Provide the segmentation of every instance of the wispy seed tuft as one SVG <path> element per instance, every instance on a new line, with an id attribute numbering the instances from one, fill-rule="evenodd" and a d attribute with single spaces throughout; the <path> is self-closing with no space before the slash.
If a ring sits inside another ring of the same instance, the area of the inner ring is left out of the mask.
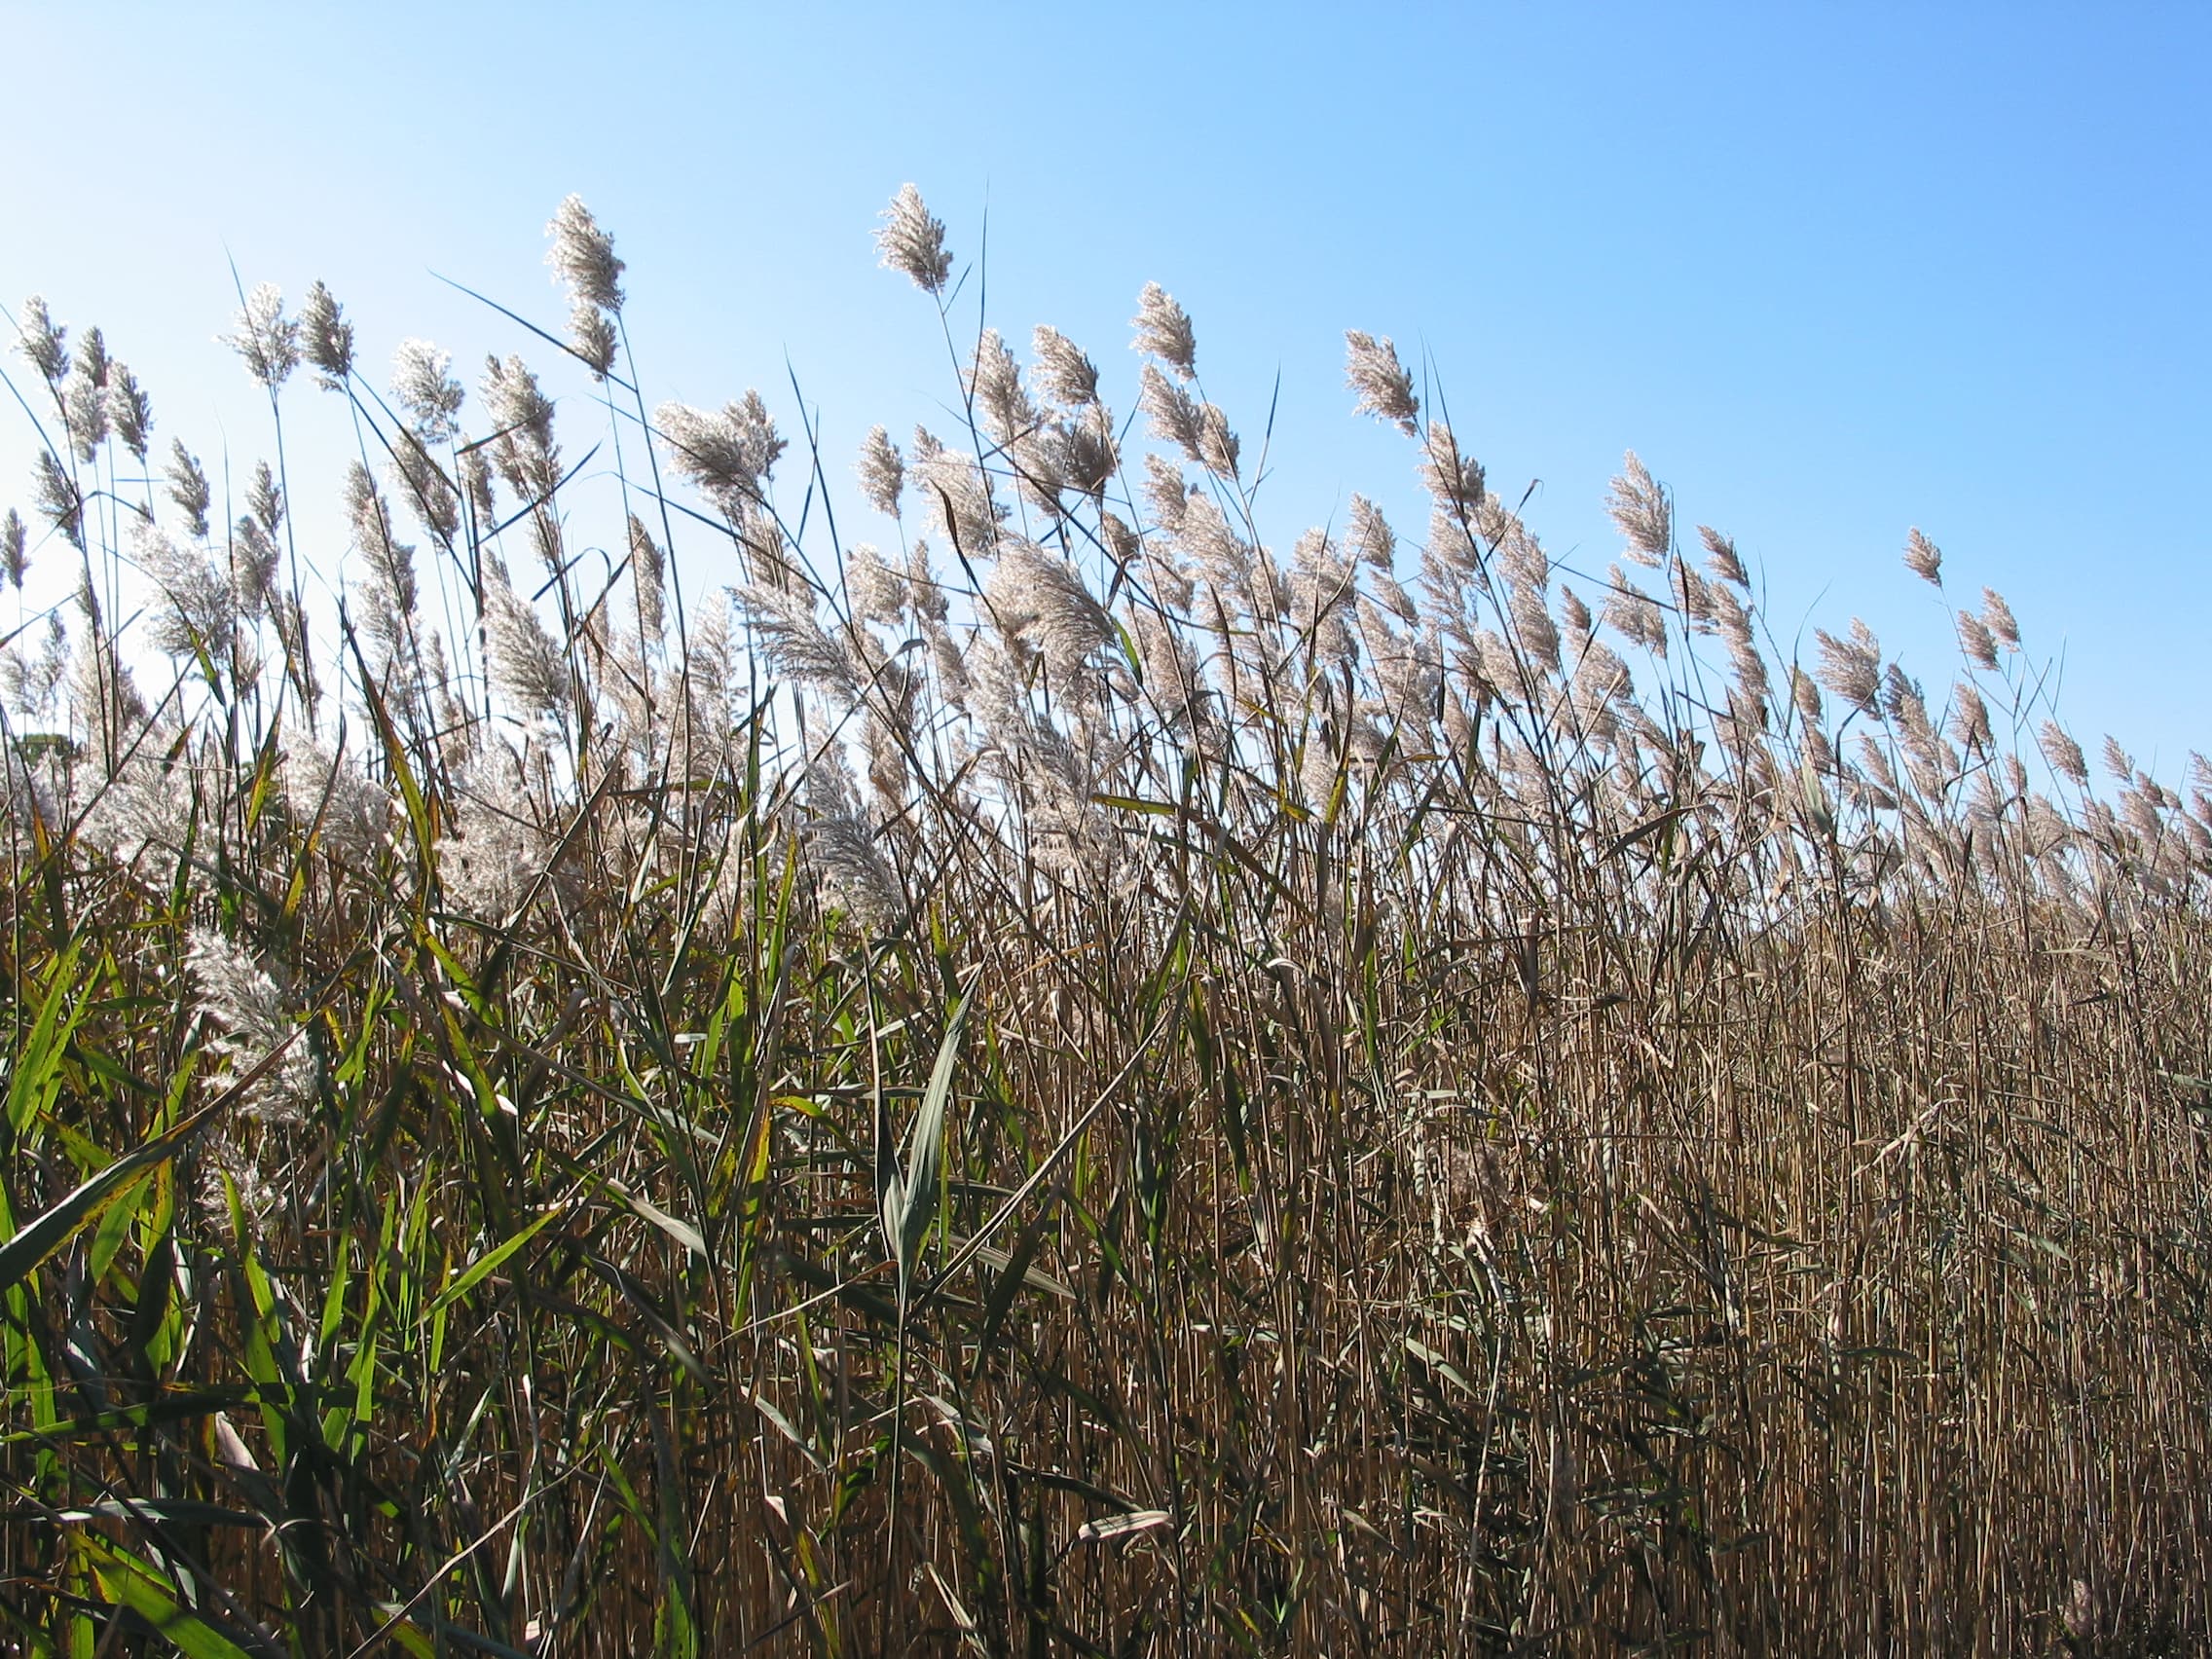
<path id="1" fill-rule="evenodd" d="M 1186 382 L 1195 377 L 1195 335 L 1190 317 L 1180 305 L 1157 282 L 1148 282 L 1141 292 L 1138 312 L 1131 324 L 1136 333 L 1132 348 L 1162 359 Z"/>
<path id="2" fill-rule="evenodd" d="M 265 282 L 253 288 L 236 317 L 234 333 L 218 338 L 240 354 L 253 378 L 272 393 L 278 389 L 300 363 L 299 323 L 283 315 L 281 290 L 275 284 Z"/>
<path id="3" fill-rule="evenodd" d="M 881 216 L 885 223 L 875 236 L 882 266 L 904 274 L 925 291 L 941 298 L 950 275 L 952 259 L 944 243 L 945 226 L 928 212 L 917 187 L 910 182 L 903 185 Z"/>
<path id="4" fill-rule="evenodd" d="M 1419 404 L 1410 371 L 1402 363 L 1391 340 L 1353 330 L 1346 332 L 1346 377 L 1348 386 L 1358 394 L 1357 410 L 1397 425 L 1408 437 L 1416 434 Z"/>

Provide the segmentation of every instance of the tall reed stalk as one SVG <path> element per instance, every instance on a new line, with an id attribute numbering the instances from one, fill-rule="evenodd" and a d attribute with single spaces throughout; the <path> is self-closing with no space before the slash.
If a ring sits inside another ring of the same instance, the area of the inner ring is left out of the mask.
<path id="1" fill-rule="evenodd" d="M 1430 516 L 1406 536 L 1369 500 L 1272 550 L 1258 466 L 1203 386 L 1193 319 L 1156 284 L 1140 298 L 1140 435 L 1077 344 L 1040 327 L 1026 358 L 966 312 L 944 230 L 908 186 L 884 217 L 882 256 L 937 305 L 958 377 L 957 430 L 871 435 L 857 467 L 786 442 L 762 398 L 651 409 L 628 349 L 613 243 L 573 198 L 549 227 L 570 327 L 527 330 L 560 378 L 495 355 L 472 396 L 439 347 L 409 340 L 382 390 L 334 298 L 249 292 L 233 341 L 272 401 L 299 366 L 356 453 L 335 513 L 293 501 L 280 461 L 212 521 L 210 481 L 181 440 L 151 480 L 151 404 L 100 340 L 25 307 L 16 385 L 43 445 L 30 515 L 4 521 L 9 576 L 75 560 L 75 606 L 23 614 L 6 656 L 5 1113 L 0 1138 L 0 1321 L 7 1404 L 0 1618 L 22 1652 L 244 1654 L 2184 1652 L 2212 1636 L 2212 1226 L 2205 1177 L 2212 1120 L 2212 768 L 2182 797 L 2107 742 L 2100 789 L 1995 592 L 1958 610 L 1959 677 L 1931 692 L 1856 621 L 1798 663 L 1769 635 L 1751 571 L 1630 456 L 1611 497 L 1621 563 L 1566 571 L 1460 446 L 1386 338 L 1347 336 L 1354 403 L 1403 432 Z M 1940 588 L 1941 553 L 1914 530 L 1904 561 Z M 347 573 L 323 610 L 301 572 Z"/>

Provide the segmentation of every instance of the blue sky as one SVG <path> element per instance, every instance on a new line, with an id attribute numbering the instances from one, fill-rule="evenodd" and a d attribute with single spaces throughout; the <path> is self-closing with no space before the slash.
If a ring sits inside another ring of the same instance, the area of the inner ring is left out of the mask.
<path id="1" fill-rule="evenodd" d="M 541 265 L 543 221 L 568 191 L 583 194 L 629 261 L 629 323 L 649 396 L 717 403 L 757 385 L 792 429 L 795 375 L 840 470 L 870 424 L 935 420 L 953 387 L 928 301 L 873 263 L 872 219 L 903 180 L 918 182 L 965 264 L 985 251 L 989 318 L 1015 342 L 1051 321 L 1103 362 L 1117 408 L 1134 403 L 1127 323 L 1143 281 L 1161 280 L 1195 315 L 1206 388 L 1254 445 L 1280 379 L 1266 523 L 1279 549 L 1361 489 L 1419 530 L 1403 441 L 1352 416 L 1341 370 L 1345 327 L 1383 332 L 1433 362 L 1456 428 L 1508 497 L 1541 479 L 1528 515 L 1558 560 L 1595 574 L 1617 555 L 1604 488 L 1631 446 L 1677 494 L 1680 522 L 1728 529 L 1764 575 L 1777 631 L 1862 616 L 1936 690 L 1956 665 L 1944 609 L 1898 559 L 1910 525 L 1942 545 L 1954 604 L 1996 585 L 2021 618 L 2029 653 L 2062 671 L 2061 711 L 2090 748 L 2109 729 L 2174 783 L 2212 705 L 2212 533 L 2197 498 L 2212 439 L 2212 8 L 1788 4 L 1657 7 L 841 7 L 832 18 L 794 7 L 0 7 L 0 301 L 41 291 L 63 319 L 99 324 L 152 390 L 160 432 L 242 462 L 268 450 L 267 413 L 214 336 L 236 304 L 230 269 L 297 293 L 321 276 L 349 307 L 372 361 L 424 334 L 469 364 L 529 342 L 433 278 L 446 274 L 557 326 L 563 310 Z M 28 505 L 28 435 L 0 408 L 0 504 Z M 350 438 L 302 388 L 300 422 Z"/>

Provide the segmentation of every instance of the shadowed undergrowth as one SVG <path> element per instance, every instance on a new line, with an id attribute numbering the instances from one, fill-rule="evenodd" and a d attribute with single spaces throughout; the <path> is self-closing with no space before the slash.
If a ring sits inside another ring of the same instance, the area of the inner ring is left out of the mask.
<path id="1" fill-rule="evenodd" d="M 846 467 L 788 445 L 754 393 L 717 412 L 646 404 L 621 334 L 621 262 L 572 198 L 550 227 L 571 324 L 533 338 L 571 392 L 495 356 L 472 402 L 441 350 L 410 340 L 382 390 L 330 294 L 247 296 L 233 343 L 270 400 L 274 458 L 222 511 L 187 447 L 156 451 L 148 397 L 100 341 L 25 308 L 15 380 L 43 443 L 30 516 L 7 523 L 8 565 L 69 569 L 77 596 L 11 640 L 0 1228 L 7 1401 L 0 1613 L 24 1651 L 241 1653 L 2181 1652 L 2206 1633 L 2212 1020 L 2212 772 L 2184 799 L 2108 742 L 2098 790 L 1994 592 L 1959 613 L 1959 681 L 1932 695 L 1858 622 L 1794 663 L 1726 535 L 1677 536 L 1672 498 L 1631 456 L 1611 500 L 1626 565 L 1565 571 L 1463 452 L 1386 339 L 1348 337 L 1359 406 L 1404 430 L 1430 519 L 1404 540 L 1367 499 L 1278 554 L 1262 539 L 1261 462 L 1203 393 L 1191 320 L 1157 287 L 1140 302 L 1141 429 L 1107 409 L 1089 357 L 1040 328 L 1026 365 L 961 305 L 941 228 L 906 190 L 879 240 L 941 317 L 960 429 L 868 442 L 857 477 L 879 548 L 831 528 Z M 333 511 L 304 516 L 286 497 L 284 424 L 335 416 L 359 452 Z M 1940 586 L 1941 554 L 1915 530 L 1905 562 Z M 326 610 L 304 566 L 349 572 Z"/>

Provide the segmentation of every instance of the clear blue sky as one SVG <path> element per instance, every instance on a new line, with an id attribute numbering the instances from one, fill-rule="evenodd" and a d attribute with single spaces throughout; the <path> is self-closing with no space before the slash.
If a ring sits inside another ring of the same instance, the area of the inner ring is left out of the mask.
<path id="1" fill-rule="evenodd" d="M 1954 603 L 1995 584 L 2018 611 L 2032 654 L 2063 663 L 2062 711 L 2090 747 L 2109 728 L 2174 783 L 2187 747 L 2212 748 L 2212 535 L 2201 500 L 2212 435 L 2212 7 L 1774 3 L 1724 6 L 1010 7 L 184 7 L 0 5 L 0 301 L 39 290 L 72 323 L 98 322 L 151 388 L 160 428 L 243 462 L 268 441 L 238 364 L 210 341 L 235 306 L 229 264 L 296 295 L 319 276 L 346 301 L 372 362 L 421 333 L 471 363 L 528 342 L 431 279 L 446 273 L 558 326 L 540 227 L 566 192 L 582 193 L 629 261 L 630 324 L 649 396 L 717 403 L 757 384 L 791 430 L 795 372 L 840 469 L 870 424 L 932 419 L 952 388 L 927 300 L 873 264 L 872 218 L 902 181 L 917 181 L 965 263 L 987 247 L 990 318 L 1016 343 L 1050 320 L 1104 362 L 1117 408 L 1134 401 L 1126 323 L 1143 281 L 1161 279 L 1194 313 L 1207 387 L 1253 444 L 1280 375 L 1269 530 L 1279 549 L 1362 489 L 1419 532 L 1402 442 L 1348 413 L 1341 331 L 1362 326 L 1434 357 L 1456 426 L 1505 494 L 1541 478 L 1529 517 L 1559 559 L 1600 572 L 1616 552 L 1602 495 L 1629 446 L 1676 490 L 1681 523 L 1724 527 L 1767 574 L 1777 629 L 1862 614 L 1936 690 L 1955 665 L 1944 611 L 1898 561 L 1909 525 L 1942 545 Z M 29 505 L 20 420 L 0 408 L 0 504 Z M 302 388 L 303 422 L 338 423 Z"/>

